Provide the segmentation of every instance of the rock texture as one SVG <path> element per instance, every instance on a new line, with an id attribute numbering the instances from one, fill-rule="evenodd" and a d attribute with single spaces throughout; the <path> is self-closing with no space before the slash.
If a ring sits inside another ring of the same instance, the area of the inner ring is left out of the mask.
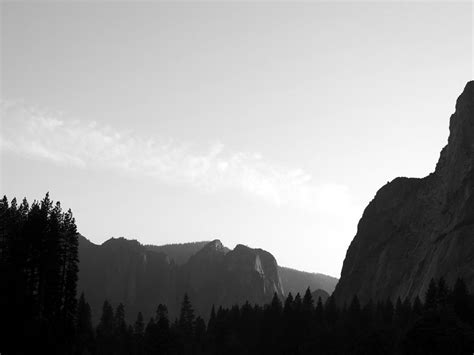
<path id="1" fill-rule="evenodd" d="M 188 261 L 190 257 L 196 253 L 209 243 L 211 241 L 201 241 L 197 242 L 186 243 L 174 244 L 168 244 L 159 246 L 151 245 L 145 245 L 146 248 L 153 251 L 160 252 L 165 254 L 178 265 L 182 265 Z"/>
<path id="2" fill-rule="evenodd" d="M 302 296 L 308 287 L 312 290 L 321 291 L 328 294 L 332 294 L 339 279 L 334 277 L 318 273 L 313 273 L 297 270 L 282 266 L 278 266 L 278 271 L 281 281 L 283 289 L 286 296 L 290 291 L 294 296 L 299 292 Z M 199 242 L 178 244 L 171 244 L 159 246 L 149 245 L 144 246 L 149 250 L 165 253 L 169 257 L 171 261 L 179 265 L 187 263 L 190 258 L 210 242 L 208 241 L 203 241 Z M 223 246 L 225 253 L 231 250 Z"/>
<path id="3" fill-rule="evenodd" d="M 278 272 L 278 265 L 272 254 L 260 249 L 253 249 L 239 244 L 229 253 L 219 240 L 214 240 L 190 258 L 188 262 L 181 267 L 181 274 L 183 283 L 179 288 L 181 294 L 187 291 L 193 303 L 206 317 L 210 313 L 212 305 L 229 307 L 235 304 L 243 304 L 247 300 L 251 303 L 263 304 L 270 301 L 275 292 L 283 298 L 283 289 Z"/>
<path id="4" fill-rule="evenodd" d="M 456 102 L 456 110 L 450 120 L 450 134 L 447 146 L 442 151 L 435 172 L 422 179 L 408 178 L 397 178 L 380 189 L 373 200 L 365 210 L 358 226 L 358 231 L 347 252 L 340 279 L 334 294 L 339 303 L 348 302 L 356 293 L 362 302 L 390 298 L 423 296 L 431 278 L 445 277 L 449 285 L 453 283 L 457 277 L 463 277 L 470 289 L 474 290 L 474 82 L 469 82 Z"/>
<path id="5" fill-rule="evenodd" d="M 148 316 L 153 315 L 159 302 L 168 304 L 172 310 L 177 309 L 179 300 L 170 290 L 175 290 L 178 268 L 165 254 L 149 251 L 136 241 L 122 238 L 109 240 L 101 245 L 95 245 L 82 236 L 79 240 L 79 269 L 78 292 L 84 292 L 87 300 L 91 304 L 93 319 L 97 321 L 101 314 L 102 305 L 105 299 L 109 300 L 115 306 L 121 302 L 126 305 L 127 319 L 133 322 L 139 310 Z"/>
<path id="6" fill-rule="evenodd" d="M 275 292 L 283 298 L 283 289 L 279 275 L 277 262 L 271 254 L 261 249 L 254 249 L 241 245 L 229 252 L 218 239 L 207 244 L 182 265 L 177 265 L 164 253 L 153 251 L 137 242 L 122 238 L 109 240 L 101 245 L 96 245 L 81 236 L 79 246 L 80 265 L 78 291 L 84 292 L 88 301 L 91 305 L 95 321 L 100 316 L 102 304 L 106 298 L 116 306 L 120 301 L 126 305 L 127 317 L 131 322 L 140 310 L 146 318 L 153 315 L 159 303 L 167 304 L 171 318 L 177 316 L 184 293 L 187 292 L 194 307 L 199 315 L 207 317 L 213 304 L 227 306 L 248 301 L 252 303 L 262 304 L 269 301 Z"/>

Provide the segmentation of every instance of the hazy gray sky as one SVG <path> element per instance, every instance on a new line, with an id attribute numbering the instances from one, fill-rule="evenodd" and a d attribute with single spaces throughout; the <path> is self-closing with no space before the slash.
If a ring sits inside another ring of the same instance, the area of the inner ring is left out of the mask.
<path id="1" fill-rule="evenodd" d="M 134 237 L 143 243 L 159 244 L 220 238 L 229 248 L 239 243 L 272 251 L 281 265 L 339 276 L 345 254 L 364 208 L 380 187 L 397 176 L 422 177 L 433 171 L 440 151 L 447 141 L 449 117 L 465 83 L 473 77 L 473 6 L 471 2 L 341 2 L 141 3 L 93 2 L 1 3 L 1 193 L 10 197 L 41 199 L 46 191 L 75 213 L 79 231 L 96 243 L 114 236 Z"/>

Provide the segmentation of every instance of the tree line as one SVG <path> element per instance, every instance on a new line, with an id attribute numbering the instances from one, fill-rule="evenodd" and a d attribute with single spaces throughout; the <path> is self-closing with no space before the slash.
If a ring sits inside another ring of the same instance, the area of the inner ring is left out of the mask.
<path id="1" fill-rule="evenodd" d="M 43 200 L 34 202 L 30 205 L 25 198 L 20 205 L 15 198 L 10 203 L 5 195 L 0 202 L 0 273 L 2 288 L 0 293 L 1 315 L 3 328 L 1 341 L 2 353 L 15 352 L 21 347 L 33 347 L 36 351 L 53 339 L 59 349 L 66 349 L 74 336 L 76 309 L 76 291 L 78 268 L 78 242 L 76 225 L 71 210 L 63 213 L 60 202 L 54 204 L 47 193 Z"/>
<path id="2" fill-rule="evenodd" d="M 126 310 L 123 304 L 113 305 L 105 299 L 99 323 L 95 326 L 92 322 L 91 309 L 84 294 L 77 299 L 78 237 L 76 225 L 71 211 L 63 212 L 60 203 L 54 204 L 47 194 L 43 200 L 33 202 L 31 207 L 25 199 L 19 206 L 14 198 L 10 203 L 5 196 L 0 202 L 0 250 L 2 290 L 0 297 L 1 311 L 0 354 L 29 354 L 33 353 L 70 354 L 249 354 L 472 354 L 474 350 L 474 294 L 470 293 L 463 280 L 459 279 L 452 285 L 447 285 L 443 278 L 431 281 L 426 293 L 422 298 L 390 300 L 361 304 L 356 295 L 348 305 L 340 307 L 332 296 L 324 304 L 320 298 L 314 300 L 309 288 L 303 296 L 290 294 L 283 300 L 275 294 L 271 302 L 264 305 L 243 304 L 227 308 L 213 307 L 206 320 L 196 315 L 187 293 L 183 298 L 179 315 L 176 319 L 170 319 L 166 305 L 159 304 L 154 315 L 147 319 L 139 312 L 133 325 L 126 322 Z"/>
<path id="3" fill-rule="evenodd" d="M 397 299 L 395 303 L 388 299 L 384 302 L 369 302 L 362 306 L 355 295 L 348 306 L 338 307 L 332 296 L 324 303 L 320 299 L 314 300 L 309 288 L 303 296 L 289 294 L 283 302 L 275 293 L 271 303 L 261 306 L 247 303 L 229 308 L 212 308 L 207 324 L 200 316 L 195 316 L 189 297 L 185 293 L 179 317 L 171 323 L 165 305 L 158 305 L 155 315 L 145 323 L 142 313 L 138 313 L 136 321 L 128 326 L 124 320 L 124 306 L 120 303 L 114 311 L 109 302 L 105 300 L 99 324 L 94 331 L 90 318 L 90 310 L 82 294 L 79 304 L 84 304 L 85 313 L 79 312 L 79 318 L 86 327 L 78 329 L 84 340 L 78 349 L 80 353 L 115 354 L 413 354 L 472 354 L 474 347 L 474 295 L 469 293 L 463 280 L 459 278 L 451 289 L 442 278 L 431 281 L 423 303 L 418 296 L 413 301 Z"/>

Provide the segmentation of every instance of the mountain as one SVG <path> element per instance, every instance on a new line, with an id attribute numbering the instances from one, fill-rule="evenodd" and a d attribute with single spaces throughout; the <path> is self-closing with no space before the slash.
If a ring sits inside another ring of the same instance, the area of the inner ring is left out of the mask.
<path id="1" fill-rule="evenodd" d="M 358 226 L 358 231 L 347 252 L 339 282 L 334 293 L 336 300 L 340 303 L 348 301 L 356 294 L 362 302 L 390 298 L 423 296 L 431 278 L 444 277 L 451 286 L 457 277 L 463 277 L 470 289 L 474 288 L 474 82 L 470 81 L 456 102 L 456 109 L 450 120 L 450 134 L 447 146 L 442 151 L 434 172 L 424 178 L 397 178 L 380 189 L 365 210 Z"/>
<path id="2" fill-rule="evenodd" d="M 311 293 L 315 306 L 317 303 L 320 297 L 323 304 L 326 302 L 330 295 L 325 291 L 321 289 L 319 289 Z"/>
<path id="3" fill-rule="evenodd" d="M 232 250 L 228 252 L 219 240 L 214 240 L 190 258 L 188 262 L 182 266 L 182 274 L 185 278 L 184 283 L 180 289 L 180 294 L 188 292 L 196 308 L 203 311 L 205 316 L 209 314 L 212 304 L 230 307 L 234 304 L 242 304 L 247 300 L 251 303 L 263 304 L 270 301 L 274 293 L 283 298 L 283 289 L 278 272 L 278 265 L 273 255 L 261 249 L 253 249 L 243 245 L 238 245 Z"/>
<path id="4" fill-rule="evenodd" d="M 124 303 L 127 310 L 127 317 L 131 322 L 140 310 L 146 317 L 151 316 L 159 303 L 167 304 L 171 318 L 177 316 L 184 293 L 187 292 L 197 313 L 207 318 L 212 304 L 226 306 L 247 301 L 251 303 L 263 304 L 270 301 L 275 292 L 283 298 L 283 288 L 279 277 L 277 262 L 271 254 L 261 249 L 253 249 L 239 244 L 229 252 L 218 239 L 208 243 L 190 258 L 186 263 L 179 265 L 174 262 L 165 253 L 151 250 L 134 240 L 118 239 L 113 238 L 97 246 L 81 236 L 79 242 L 79 271 L 78 292 L 84 292 L 90 304 L 96 321 L 100 315 L 103 302 L 106 298 L 114 304 Z"/>
<path id="5" fill-rule="evenodd" d="M 313 273 L 301 271 L 282 266 L 278 266 L 278 269 L 285 295 L 286 295 L 290 292 L 294 295 L 299 292 L 302 296 L 308 287 L 312 290 L 322 290 L 330 295 L 334 290 L 339 279 L 319 273 Z M 201 242 L 161 245 L 163 246 L 145 245 L 148 250 L 162 252 L 169 256 L 169 259 L 180 265 L 186 263 L 192 256 L 210 242 L 208 241 L 201 241 Z M 231 251 L 224 246 L 225 252 Z"/>
<path id="6" fill-rule="evenodd" d="M 299 292 L 302 296 L 309 286 L 312 291 L 321 290 L 330 295 L 334 290 L 339 279 L 322 274 L 305 272 L 285 267 L 279 266 L 279 272 L 286 295 L 290 292 L 294 295 Z"/>
<path id="7" fill-rule="evenodd" d="M 178 296 L 169 291 L 176 289 L 178 267 L 172 263 L 166 254 L 147 250 L 141 244 L 134 240 L 127 240 L 123 238 L 111 239 L 100 245 L 93 244 L 85 238 L 81 236 L 79 240 L 79 269 L 78 292 L 84 292 L 91 306 L 93 315 L 96 320 L 100 317 L 102 306 L 105 298 L 115 305 L 121 302 L 127 306 L 127 313 L 130 321 L 140 310 L 145 315 L 152 315 L 159 303 L 166 303 L 174 312 L 177 308 L 179 303 Z"/>
<path id="8" fill-rule="evenodd" d="M 179 265 L 186 263 L 192 255 L 196 253 L 211 241 L 200 241 L 196 242 L 173 244 L 168 244 L 159 246 L 153 245 L 144 245 L 147 249 L 152 251 L 161 252 L 169 256 L 169 258 Z"/>

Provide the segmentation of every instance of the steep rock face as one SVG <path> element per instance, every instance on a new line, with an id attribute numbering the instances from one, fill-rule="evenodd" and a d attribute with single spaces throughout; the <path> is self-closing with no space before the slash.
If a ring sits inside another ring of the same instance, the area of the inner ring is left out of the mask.
<path id="1" fill-rule="evenodd" d="M 177 268 L 171 263 L 166 255 L 145 250 L 137 241 L 133 241 L 122 238 L 109 240 L 100 246 L 96 245 L 81 236 L 79 246 L 79 270 L 78 291 L 85 293 L 87 299 L 91 306 L 94 318 L 97 320 L 101 313 L 102 304 L 106 298 L 116 306 L 120 301 L 127 306 L 128 317 L 134 318 L 139 311 L 151 315 L 155 310 L 158 302 L 166 303 L 176 308 L 176 301 L 168 291 L 175 288 Z"/>
<path id="2" fill-rule="evenodd" d="M 217 306 L 229 306 L 247 301 L 260 304 L 269 301 L 275 292 L 282 297 L 283 291 L 275 258 L 269 253 L 260 249 L 253 249 L 239 245 L 230 253 L 218 239 L 210 242 L 201 249 L 182 265 L 176 265 L 166 254 L 153 251 L 137 242 L 122 238 L 109 240 L 101 245 L 96 245 L 81 236 L 79 246 L 79 275 L 78 292 L 84 292 L 88 301 L 91 305 L 95 322 L 100 317 L 102 304 L 106 298 L 115 306 L 121 301 L 126 307 L 128 320 L 132 322 L 140 310 L 146 318 L 153 315 L 159 303 L 167 304 L 171 318 L 177 316 L 184 293 L 187 292 L 196 311 L 203 317 L 207 317 L 213 304 Z"/>
<path id="3" fill-rule="evenodd" d="M 341 277 L 334 294 L 339 303 L 348 302 L 356 293 L 362 301 L 390 298 L 423 296 L 431 278 L 445 277 L 448 283 L 453 283 L 457 277 L 463 277 L 470 288 L 474 289 L 474 93 L 474 82 L 469 82 L 456 102 L 456 110 L 450 120 L 450 135 L 447 146 L 442 150 L 435 172 L 422 179 L 406 178 L 397 178 L 380 189 L 373 200 L 366 209 L 358 226 L 358 231 L 348 250 L 341 273 Z"/>
<path id="4" fill-rule="evenodd" d="M 228 284 L 226 291 L 227 295 L 234 294 L 241 301 L 245 301 L 245 289 L 252 289 L 255 291 L 249 301 L 255 300 L 254 303 L 262 303 L 270 300 L 275 292 L 278 296 L 283 296 L 284 292 L 278 270 L 278 265 L 273 255 L 261 249 L 252 249 L 246 246 L 239 244 L 230 252 L 226 255 L 226 269 Z"/>
<path id="5" fill-rule="evenodd" d="M 192 255 L 196 253 L 209 243 L 209 241 L 201 241 L 197 242 L 186 243 L 174 244 L 169 244 L 157 246 L 155 245 L 144 245 L 149 250 L 157 252 L 161 252 L 165 254 L 172 260 L 179 265 L 186 263 Z"/>
<path id="6" fill-rule="evenodd" d="M 237 303 L 242 304 L 246 301 L 259 304 L 269 301 L 275 291 L 279 296 L 283 296 L 283 290 L 279 276 L 277 263 L 273 255 L 260 249 L 254 249 L 238 244 L 233 251 L 228 251 L 219 240 L 214 240 L 190 258 L 188 262 L 181 268 L 181 277 L 182 283 L 180 287 L 181 293 L 188 292 L 194 306 L 205 315 L 209 314 L 212 305 L 230 306 Z"/>
<path id="7" fill-rule="evenodd" d="M 278 272 L 280 276 L 282 287 L 286 296 L 290 291 L 294 296 L 298 293 L 303 294 L 309 286 L 311 290 L 320 290 L 332 295 L 338 280 L 337 278 L 318 273 L 311 273 L 293 269 L 286 267 L 278 266 Z M 210 242 L 208 240 L 199 242 L 176 244 L 171 244 L 159 246 L 151 245 L 144 245 L 148 250 L 166 253 L 171 261 L 179 265 L 187 263 L 189 259 Z M 227 254 L 230 250 L 223 245 L 224 250 Z"/>
<path id="8" fill-rule="evenodd" d="M 207 316 L 213 304 L 218 305 L 223 305 L 223 301 L 220 296 L 223 287 L 225 286 L 222 273 L 225 256 L 226 252 L 222 244 L 218 239 L 210 242 L 189 259 L 181 268 L 181 282 L 178 293 L 182 295 L 187 292 L 194 306 L 199 309 L 202 315 Z"/>

